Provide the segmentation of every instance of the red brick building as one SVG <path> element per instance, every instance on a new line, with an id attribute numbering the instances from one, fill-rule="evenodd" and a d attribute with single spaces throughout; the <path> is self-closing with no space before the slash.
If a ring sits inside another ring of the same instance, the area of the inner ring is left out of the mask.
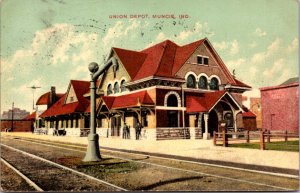
<path id="1" fill-rule="evenodd" d="M 182 138 L 195 139 L 209 139 L 215 131 L 219 131 L 218 123 L 226 121 L 228 129 L 236 131 L 243 126 L 242 93 L 252 88 L 236 79 L 229 71 L 207 38 L 186 45 L 180 46 L 171 41 L 167 40 L 140 51 L 136 51 L 117 48 L 112 48 L 107 59 L 110 62 L 113 57 L 117 63 L 108 62 L 103 68 L 103 72 L 98 79 L 96 92 L 97 96 L 97 132 L 100 136 L 111 137 L 122 137 L 124 122 L 130 127 L 130 138 L 133 139 L 135 135 L 135 128 L 138 122 L 143 126 L 142 133 L 142 139 L 178 139 Z M 45 120 L 45 127 L 51 130 L 55 128 L 65 128 L 68 135 L 79 135 L 81 129 L 89 127 L 89 82 L 71 80 L 67 92 L 44 112 L 39 116 Z M 49 100 L 45 100 L 44 105 Z"/>
<path id="2" fill-rule="evenodd" d="M 263 129 L 274 131 L 272 130 L 281 130 L 285 131 L 286 130 L 292 132 L 299 132 L 299 78 L 291 78 L 282 84 L 277 86 L 272 86 L 268 87 L 260 88 L 261 94 L 262 116 L 262 125 Z"/>
<path id="3" fill-rule="evenodd" d="M 48 108 L 38 117 L 42 118 L 45 126 L 48 130 L 48 134 L 52 134 L 53 130 L 62 128 L 66 130 L 68 135 L 73 135 L 80 136 L 80 128 L 89 128 L 90 121 L 89 120 L 89 116 L 87 111 L 89 104 L 89 100 L 83 95 L 89 91 L 89 87 L 90 85 L 88 81 L 71 80 L 69 84 L 68 88 L 65 94 L 57 94 L 54 87 L 51 88 L 51 91 L 44 94 L 37 100 L 37 105 L 47 105 Z"/>
<path id="4" fill-rule="evenodd" d="M 202 138 L 207 139 L 211 137 L 214 131 L 218 131 L 218 123 L 222 121 L 227 122 L 228 128 L 236 131 L 239 128 L 243 127 L 242 112 L 242 98 L 241 93 L 252 88 L 236 79 L 228 70 L 226 66 L 208 40 L 206 38 L 186 45 L 180 46 L 169 40 L 160 43 L 140 51 L 136 51 L 117 48 L 112 48 L 109 55 L 108 60 L 114 57 L 117 61 L 117 64 L 110 63 L 104 67 L 105 72 L 100 76 L 99 80 L 98 93 L 102 93 L 98 99 L 98 126 L 97 130 L 100 134 L 117 137 L 122 136 L 122 128 L 125 121 L 131 128 L 131 137 L 134 137 L 134 128 L 139 121 L 143 126 L 142 138 L 152 139 L 189 138 Z"/>

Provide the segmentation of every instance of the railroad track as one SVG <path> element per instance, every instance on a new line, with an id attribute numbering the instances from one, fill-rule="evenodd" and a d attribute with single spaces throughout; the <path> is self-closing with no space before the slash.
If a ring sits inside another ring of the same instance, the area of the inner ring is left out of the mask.
<path id="1" fill-rule="evenodd" d="M 105 147 L 101 147 L 101 151 L 106 153 L 107 154 L 111 153 L 115 153 L 131 155 L 143 156 L 160 159 L 166 160 L 177 161 L 194 164 L 206 166 L 210 166 L 215 167 L 229 169 L 240 171 L 256 173 L 270 175 L 290 178 L 299 179 L 299 173 L 298 171 L 294 171 L 289 173 L 277 172 L 267 171 L 261 170 L 262 166 L 254 169 L 250 169 L 238 167 L 223 165 L 211 163 L 205 163 L 198 160 L 195 160 L 181 159 L 175 156 L 174 157 L 176 158 L 172 158 L 172 156 L 167 157 L 158 155 L 153 155 L 152 153 L 148 154 L 144 152 L 140 152 L 127 150 L 120 150 L 112 148 Z M 62 147 L 66 147 L 80 149 L 86 149 L 86 145 L 74 144 L 66 143 L 49 141 L 33 139 L 34 138 L 17 138 L 17 139 L 26 141 L 31 142 L 41 143 L 46 144 Z"/>
<path id="2" fill-rule="evenodd" d="M 33 187 L 38 191 L 84 191 L 98 191 L 96 190 L 105 191 L 127 191 L 126 189 L 122 188 L 110 183 L 77 171 L 67 167 L 35 155 L 29 153 L 1 143 L 1 160 L 9 167 L 24 179 L 27 183 Z"/>
<path id="3" fill-rule="evenodd" d="M 272 185 L 255 181 L 248 180 L 235 178 L 233 177 L 223 176 L 210 173 L 203 172 L 195 170 L 175 167 L 169 166 L 164 165 L 153 162 L 136 160 L 137 156 L 145 158 L 145 155 L 135 155 L 134 158 L 128 158 L 128 153 L 126 153 L 122 152 L 123 156 L 118 155 L 118 156 L 115 155 L 111 153 L 106 153 L 110 151 L 105 151 L 107 156 L 128 161 L 129 162 L 133 162 L 141 164 L 151 165 L 153 167 L 170 170 L 187 173 L 200 176 L 205 176 L 210 177 L 237 182 L 242 183 L 269 188 L 277 190 L 286 191 L 290 191 L 295 189 L 293 189 L 275 185 Z M 81 148 L 85 148 L 87 147 L 74 145 L 66 144 L 61 144 L 49 142 L 41 142 L 34 140 L 27 140 L 21 139 L 24 141 L 31 143 L 50 147 L 64 149 L 64 150 L 73 151 L 84 153 L 86 151 Z M 126 158 L 123 154 L 127 154 Z M 147 159 L 150 156 L 146 156 Z M 102 155 L 104 155 L 103 152 Z"/>

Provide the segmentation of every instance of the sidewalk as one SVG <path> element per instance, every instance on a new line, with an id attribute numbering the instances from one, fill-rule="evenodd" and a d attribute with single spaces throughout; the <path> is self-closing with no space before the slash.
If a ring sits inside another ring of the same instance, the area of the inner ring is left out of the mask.
<path id="1" fill-rule="evenodd" d="M 165 140 L 161 141 L 145 140 L 134 140 L 132 139 L 128 140 L 116 138 L 100 138 L 100 146 L 119 149 L 139 151 L 172 155 L 201 159 L 229 162 L 233 162 L 239 164 L 246 164 L 262 166 L 266 166 L 287 169 L 299 170 L 299 152 L 288 152 L 268 150 L 262 150 L 241 148 L 237 148 L 214 146 L 212 140 Z M 43 135 L 38 135 L 30 133 L 7 133 L 1 132 L 1 136 L 8 136 L 37 138 L 47 140 L 83 144 L 87 144 L 87 138 L 85 137 L 53 136 Z"/>

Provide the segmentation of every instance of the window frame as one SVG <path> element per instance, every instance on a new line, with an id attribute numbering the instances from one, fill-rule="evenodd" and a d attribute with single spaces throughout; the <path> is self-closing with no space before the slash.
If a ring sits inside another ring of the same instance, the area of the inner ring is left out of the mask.
<path id="1" fill-rule="evenodd" d="M 209 65 L 209 57 L 207 56 L 201 55 L 197 55 L 197 64 L 200 65 Z M 207 61 L 207 63 L 204 62 Z M 200 60 L 200 64 L 199 62 Z"/>

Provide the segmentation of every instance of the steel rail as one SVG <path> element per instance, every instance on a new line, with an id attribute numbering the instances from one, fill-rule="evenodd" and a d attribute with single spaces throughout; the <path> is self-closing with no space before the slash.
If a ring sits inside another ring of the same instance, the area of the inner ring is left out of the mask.
<path id="1" fill-rule="evenodd" d="M 35 155 L 21 150 L 2 143 L 0 145 L 5 147 L 7 148 L 23 154 L 35 159 L 45 162 L 50 164 L 68 171 L 70 171 L 77 174 L 81 176 L 83 176 L 90 179 L 107 185 L 115 188 L 122 191 L 128 191 L 128 190 L 110 183 L 99 179 L 81 172 L 74 170 L 70 168 L 56 163 L 41 157 Z"/>
<path id="2" fill-rule="evenodd" d="M 119 157 L 117 156 L 107 155 L 113 158 L 129 161 L 145 164 L 152 165 L 158 167 L 166 168 L 180 171 L 197 174 L 214 177 L 224 179 L 241 182 L 262 186 L 268 187 L 275 188 L 287 191 L 293 191 L 294 189 L 287 188 L 278 186 L 275 186 L 267 184 L 255 182 L 247 180 L 238 179 L 229 177 L 212 174 L 196 171 L 192 170 L 184 169 L 173 167 L 163 165 L 152 163 L 136 160 L 125 158 Z M 63 147 L 46 144 L 36 142 L 32 142 L 30 143 L 40 144 L 46 146 L 64 149 L 83 153 L 86 151 L 76 150 L 72 149 Z"/>
<path id="3" fill-rule="evenodd" d="M 9 163 L 3 158 L 1 158 L 1 161 L 15 172 L 22 178 L 31 186 L 36 190 L 39 191 L 45 191 L 41 188 L 35 183 L 31 180 L 25 175 L 16 168 Z"/>

